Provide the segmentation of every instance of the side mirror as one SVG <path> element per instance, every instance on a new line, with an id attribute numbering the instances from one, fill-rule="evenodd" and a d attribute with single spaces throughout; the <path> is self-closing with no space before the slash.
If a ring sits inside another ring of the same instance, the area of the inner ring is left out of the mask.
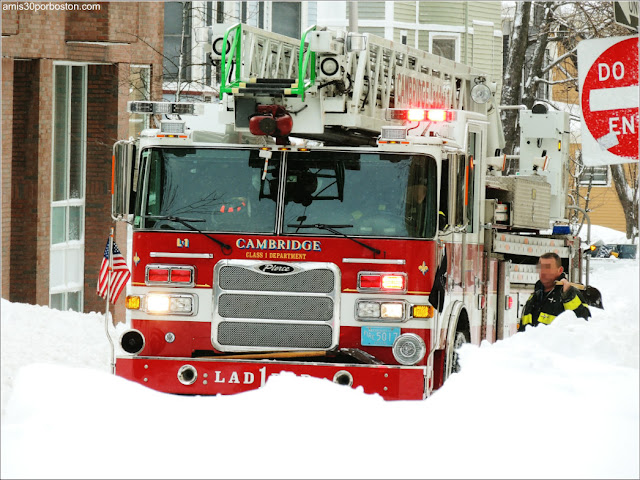
<path id="1" fill-rule="evenodd" d="M 120 141 L 115 143 L 113 148 L 112 167 L 112 219 L 119 221 L 127 221 L 130 210 L 133 186 L 133 169 L 135 148 L 132 142 L 126 141 Z"/>

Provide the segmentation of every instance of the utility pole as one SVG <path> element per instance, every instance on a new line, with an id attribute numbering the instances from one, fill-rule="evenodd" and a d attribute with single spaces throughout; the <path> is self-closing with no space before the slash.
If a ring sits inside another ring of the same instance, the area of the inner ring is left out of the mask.
<path id="1" fill-rule="evenodd" d="M 348 32 L 358 32 L 358 2 L 353 0 L 347 2 L 348 8 Z"/>

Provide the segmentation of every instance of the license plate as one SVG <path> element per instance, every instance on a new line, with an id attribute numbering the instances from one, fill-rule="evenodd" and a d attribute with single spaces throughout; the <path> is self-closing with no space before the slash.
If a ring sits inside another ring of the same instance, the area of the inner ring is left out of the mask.
<path id="1" fill-rule="evenodd" d="M 400 335 L 400 327 L 361 327 L 361 344 L 364 346 L 392 346 L 397 337 Z"/>

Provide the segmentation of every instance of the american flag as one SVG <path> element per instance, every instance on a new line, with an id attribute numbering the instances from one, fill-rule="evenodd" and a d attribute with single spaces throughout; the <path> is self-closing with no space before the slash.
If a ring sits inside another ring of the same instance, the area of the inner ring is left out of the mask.
<path id="1" fill-rule="evenodd" d="M 115 242 L 113 242 L 113 269 L 111 275 L 110 302 L 115 304 L 120 294 L 130 277 L 130 273 L 125 260 Z M 106 245 L 100 270 L 97 288 L 97 294 L 106 300 L 108 289 L 109 248 L 109 238 Z"/>

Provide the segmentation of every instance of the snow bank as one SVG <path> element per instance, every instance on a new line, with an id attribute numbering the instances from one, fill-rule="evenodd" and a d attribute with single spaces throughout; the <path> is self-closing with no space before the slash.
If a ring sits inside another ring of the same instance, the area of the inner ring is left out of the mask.
<path id="1" fill-rule="evenodd" d="M 601 289 L 606 310 L 592 310 L 593 318 L 587 323 L 567 311 L 548 327 L 532 329 L 495 344 L 467 345 L 461 351 L 462 370 L 425 402 L 392 402 L 323 380 L 297 377 L 287 372 L 269 379 L 264 389 L 231 396 L 193 397 L 163 394 L 109 374 L 109 348 L 100 314 L 82 314 L 2 301 L 2 478 L 576 478 L 639 478 L 640 472 L 638 261 L 596 258 L 592 262 L 592 283 Z"/>

